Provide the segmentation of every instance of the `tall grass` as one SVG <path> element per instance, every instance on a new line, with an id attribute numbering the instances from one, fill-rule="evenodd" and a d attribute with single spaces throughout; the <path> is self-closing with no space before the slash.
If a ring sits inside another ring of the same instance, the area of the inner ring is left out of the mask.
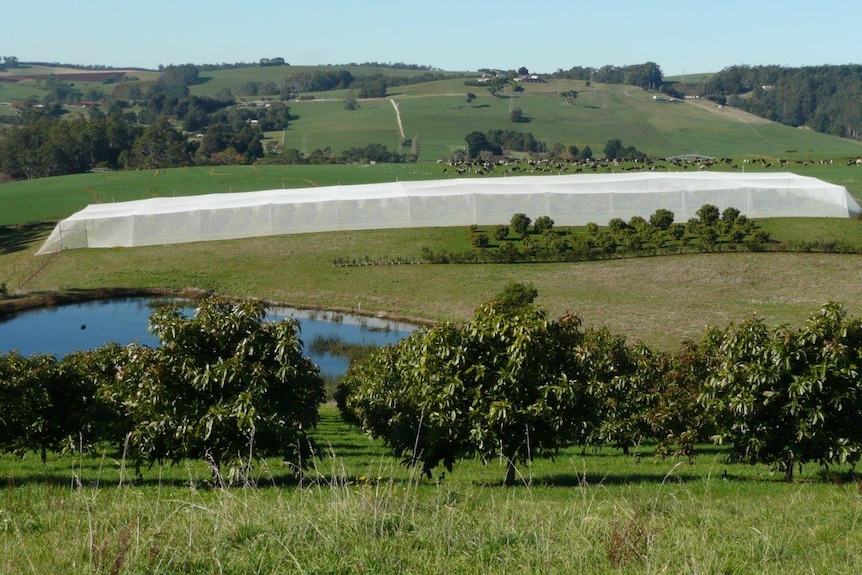
<path id="1" fill-rule="evenodd" d="M 209 489 L 193 479 L 203 470 L 191 464 L 145 471 L 144 480 L 117 487 L 117 461 L 99 457 L 48 462 L 54 471 L 42 476 L 36 466 L 0 457 L 0 476 L 7 486 L 0 493 L 0 571 L 11 573 L 398 573 L 628 573 L 661 572 L 750 573 L 853 573 L 862 536 L 862 495 L 856 483 L 801 482 L 787 486 L 763 468 L 723 464 L 720 451 L 704 449 L 693 463 L 653 459 L 646 450 L 637 457 L 624 457 L 613 451 L 565 451 L 555 462 L 539 461 L 521 471 L 527 481 L 518 487 L 500 487 L 504 466 L 464 460 L 451 473 L 428 480 L 397 464 L 380 445 L 339 422 L 333 408 L 325 407 L 319 435 L 320 455 L 301 483 L 285 483 L 277 460 L 258 466 L 256 489 Z"/>

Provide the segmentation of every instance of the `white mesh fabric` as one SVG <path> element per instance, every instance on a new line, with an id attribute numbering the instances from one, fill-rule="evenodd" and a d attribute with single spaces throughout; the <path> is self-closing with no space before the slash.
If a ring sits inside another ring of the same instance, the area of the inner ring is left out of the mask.
<path id="1" fill-rule="evenodd" d="M 627 220 L 636 215 L 647 218 L 660 208 L 671 210 L 677 222 L 687 222 L 703 204 L 714 204 L 721 210 L 732 206 L 751 218 L 784 217 L 856 217 L 862 210 L 844 187 L 789 173 L 767 173 L 681 172 L 499 177 L 385 183 L 149 199 L 122 203 L 91 205 L 60 222 L 41 248 L 39 254 L 81 247 L 125 247 L 308 232 L 386 228 L 508 224 L 514 213 L 524 213 L 530 218 L 549 215 L 558 226 L 581 225 L 591 222 L 604 226 L 612 217 Z"/>

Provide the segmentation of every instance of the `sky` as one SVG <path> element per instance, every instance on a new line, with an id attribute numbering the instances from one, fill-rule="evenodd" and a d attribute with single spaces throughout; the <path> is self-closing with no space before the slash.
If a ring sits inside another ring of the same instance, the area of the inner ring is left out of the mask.
<path id="1" fill-rule="evenodd" d="M 658 64 L 665 76 L 715 72 L 732 65 L 779 65 L 792 67 L 862 63 L 862 7 L 857 0 L 825 0 L 818 2 L 791 0 L 723 0 L 716 3 L 686 0 L 617 0 L 610 4 L 597 0 L 475 1 L 308 0 L 297 2 L 281 0 L 148 0 L 142 3 L 125 0 L 43 0 L 8 2 L 0 9 L 0 56 L 14 56 L 23 61 L 150 68 L 161 65 L 256 62 L 263 58 L 281 57 L 293 65 L 340 64 L 370 62 L 420 64 L 448 71 L 526 68 L 532 72 L 547 73 L 574 67 L 623 66 L 651 61 Z"/>

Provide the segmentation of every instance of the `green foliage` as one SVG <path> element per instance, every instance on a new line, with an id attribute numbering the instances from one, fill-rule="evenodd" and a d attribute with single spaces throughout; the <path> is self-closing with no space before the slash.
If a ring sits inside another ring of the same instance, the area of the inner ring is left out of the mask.
<path id="1" fill-rule="evenodd" d="M 343 382 L 342 403 L 349 419 L 359 422 L 367 432 L 382 439 L 407 464 L 421 464 L 427 475 L 441 462 L 450 471 L 456 459 L 476 455 L 487 461 L 499 455 L 507 462 L 507 483 L 515 482 L 516 464 L 584 439 L 594 411 L 582 380 L 580 365 L 573 350 L 581 338 L 579 319 L 567 315 L 558 321 L 548 321 L 541 312 L 528 305 L 515 310 L 492 303 L 478 308 L 472 321 L 459 328 L 447 324 L 415 334 L 395 346 L 385 348 L 361 365 L 351 367 Z"/>
<path id="2" fill-rule="evenodd" d="M 487 248 L 489 244 L 489 238 L 486 233 L 479 232 L 471 235 L 471 246 L 478 248 Z"/>
<path id="3" fill-rule="evenodd" d="M 777 328 L 770 331 L 761 320 L 749 320 L 737 326 L 732 325 L 723 333 L 714 368 L 701 400 L 704 406 L 715 414 L 718 427 L 717 438 L 729 444 L 732 458 L 739 461 L 766 463 L 783 472 L 786 480 L 792 480 L 795 467 L 808 462 L 816 462 L 822 465 L 858 462 L 862 448 L 862 432 L 858 424 L 862 414 L 862 380 L 859 376 L 859 367 L 862 363 L 862 320 L 848 317 L 842 306 L 832 303 L 824 306 L 799 329 Z"/>
<path id="4" fill-rule="evenodd" d="M 395 163 L 403 163 L 406 159 L 405 155 L 392 151 L 388 150 L 385 145 L 377 143 L 372 143 L 365 146 L 353 148 L 343 151 L 340 157 L 341 162 L 360 163 L 378 162 Z"/>
<path id="5" fill-rule="evenodd" d="M 360 106 L 354 94 L 353 90 L 349 90 L 344 105 L 345 109 L 349 111 L 353 111 L 358 110 Z"/>
<path id="6" fill-rule="evenodd" d="M 537 140 L 531 132 L 526 132 L 511 130 L 494 129 L 486 131 L 486 138 L 492 147 L 498 148 L 502 151 L 519 152 L 530 152 L 535 153 L 547 151 L 547 147 L 545 143 Z M 521 121 L 524 117 L 521 115 L 518 120 L 513 119 L 510 115 L 510 120 L 514 121 Z"/>
<path id="7" fill-rule="evenodd" d="M 145 169 L 186 166 L 192 164 L 191 146 L 185 137 L 172 126 L 166 118 L 160 118 L 145 130 L 135 141 L 131 149 L 121 155 L 119 159 L 121 165 L 128 168 Z"/>
<path id="8" fill-rule="evenodd" d="M 619 153 L 622 148 L 622 143 L 620 139 L 616 138 L 617 139 L 612 139 L 607 142 L 603 150 L 604 156 L 609 160 L 616 159 Z"/>
<path id="9" fill-rule="evenodd" d="M 103 411 L 96 398 L 97 373 L 89 370 L 83 354 L 71 354 L 58 362 L 53 356 L 41 354 L 25 358 L 13 353 L 0 357 L 0 450 L 20 454 L 30 450 L 39 451 L 44 464 L 47 451 L 74 451 L 88 448 L 98 437 L 98 426 L 102 422 L 99 413 Z"/>
<path id="10" fill-rule="evenodd" d="M 550 217 L 545 215 L 537 217 L 534 223 L 534 231 L 539 234 L 542 234 L 553 229 L 554 221 Z"/>
<path id="11" fill-rule="evenodd" d="M 465 140 L 467 144 L 469 158 L 476 158 L 482 151 L 489 151 L 495 154 L 498 154 L 502 152 L 501 148 L 492 144 L 484 133 L 475 131 L 465 135 Z"/>
<path id="12" fill-rule="evenodd" d="M 357 77 L 350 85 L 351 89 L 356 90 L 357 97 L 362 98 L 384 98 L 387 94 L 387 79 L 381 73 L 376 73 L 368 76 Z"/>
<path id="13" fill-rule="evenodd" d="M 130 420 L 129 442 L 139 459 L 151 462 L 166 460 L 176 462 L 186 457 L 210 459 L 217 473 L 223 463 L 229 464 L 228 483 L 242 481 L 254 458 L 281 454 L 296 469 L 306 464 L 309 453 L 308 433 L 316 424 L 318 407 L 324 400 L 323 382 L 316 366 L 303 356 L 296 321 L 264 322 L 265 305 L 259 301 L 232 302 L 212 297 L 201 300 L 194 317 L 186 318 L 176 306 L 161 307 L 151 316 L 151 328 L 162 344 L 156 349 L 130 345 L 115 382 L 109 385 L 111 395 L 121 403 Z"/>
<path id="14" fill-rule="evenodd" d="M 590 387 L 590 392 L 598 404 L 597 424 L 590 434 L 590 442 L 597 445 L 611 444 L 621 448 L 626 455 L 631 448 L 638 445 L 649 436 L 649 429 L 646 423 L 648 405 L 645 399 L 648 390 L 656 385 L 654 362 L 650 351 L 644 346 L 638 346 L 638 350 L 632 350 L 626 345 L 625 338 L 613 335 L 604 327 L 587 329 L 576 353 L 584 364 L 586 377 Z"/>
<path id="15" fill-rule="evenodd" d="M 662 456 L 681 455 L 693 458 L 695 445 L 708 441 L 714 432 L 713 412 L 704 408 L 700 402 L 706 380 L 712 373 L 718 348 L 721 342 L 721 332 L 714 328 L 709 328 L 699 342 L 684 341 L 674 354 L 655 354 L 652 366 L 640 365 L 640 369 L 654 369 L 653 385 L 649 389 L 645 401 L 647 407 L 645 415 L 653 436 L 657 442 L 657 453 Z"/>
<path id="16" fill-rule="evenodd" d="M 502 291 L 498 293 L 491 299 L 490 303 L 503 310 L 516 310 L 532 304 L 538 295 L 538 290 L 531 283 L 515 282 L 508 282 Z"/>
<path id="17" fill-rule="evenodd" d="M 669 210 L 661 208 L 657 210 L 650 216 L 649 223 L 656 228 L 662 230 L 668 230 L 674 221 L 674 214 Z"/>
<path id="18" fill-rule="evenodd" d="M 159 68 L 162 73 L 158 83 L 165 85 L 183 85 L 187 86 L 195 84 L 198 80 L 199 74 L 199 68 L 193 64 L 186 64 L 182 65 L 170 65 Z"/>
<path id="19" fill-rule="evenodd" d="M 517 213 L 512 216 L 510 223 L 511 230 L 518 236 L 526 236 L 532 221 L 525 213 Z"/>
<path id="20" fill-rule="evenodd" d="M 640 64 L 623 66 L 605 65 L 599 68 L 576 66 L 568 70 L 558 70 L 550 76 L 557 78 L 574 79 L 586 81 L 590 83 L 625 84 L 636 86 L 646 89 L 656 89 L 662 85 L 663 80 L 661 68 L 655 62 L 647 62 Z"/>
<path id="21" fill-rule="evenodd" d="M 574 101 L 577 97 L 579 93 L 575 90 L 568 90 L 560 93 L 560 96 L 564 98 L 568 104 L 573 105 Z"/>
<path id="22" fill-rule="evenodd" d="M 805 126 L 820 132 L 846 138 L 859 139 L 862 122 L 862 113 L 855 104 L 862 95 L 862 65 L 831 65 L 796 68 L 773 65 L 767 66 L 730 66 L 711 76 L 701 88 L 710 96 L 725 98 L 734 106 L 767 119 L 796 127 Z"/>
<path id="23" fill-rule="evenodd" d="M 699 223 L 706 226 L 712 226 L 718 222 L 721 214 L 718 208 L 711 204 L 705 204 L 697 210 L 696 214 L 699 220 Z"/>

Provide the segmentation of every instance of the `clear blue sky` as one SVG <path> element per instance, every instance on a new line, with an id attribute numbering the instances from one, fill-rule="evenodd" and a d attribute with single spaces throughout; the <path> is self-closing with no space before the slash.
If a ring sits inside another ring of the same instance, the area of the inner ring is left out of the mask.
<path id="1" fill-rule="evenodd" d="M 290 64 L 339 64 L 370 61 L 420 64 L 448 70 L 515 69 L 524 66 L 537 73 L 580 66 L 625 65 L 654 61 L 666 75 L 713 72 L 735 64 L 797 66 L 862 63 L 862 6 L 858 0 L 825 0 L 817 3 L 792 0 L 724 0 L 717 2 L 677 0 L 618 0 L 614 2 L 563 0 L 477 2 L 469 0 L 410 1 L 282 0 L 148 0 L 134 3 L 127 0 L 17 0 L 0 7 L 0 56 L 16 56 L 22 61 L 44 61 L 80 64 L 155 68 L 160 64 L 256 62 L 263 57 L 283 57 Z"/>

